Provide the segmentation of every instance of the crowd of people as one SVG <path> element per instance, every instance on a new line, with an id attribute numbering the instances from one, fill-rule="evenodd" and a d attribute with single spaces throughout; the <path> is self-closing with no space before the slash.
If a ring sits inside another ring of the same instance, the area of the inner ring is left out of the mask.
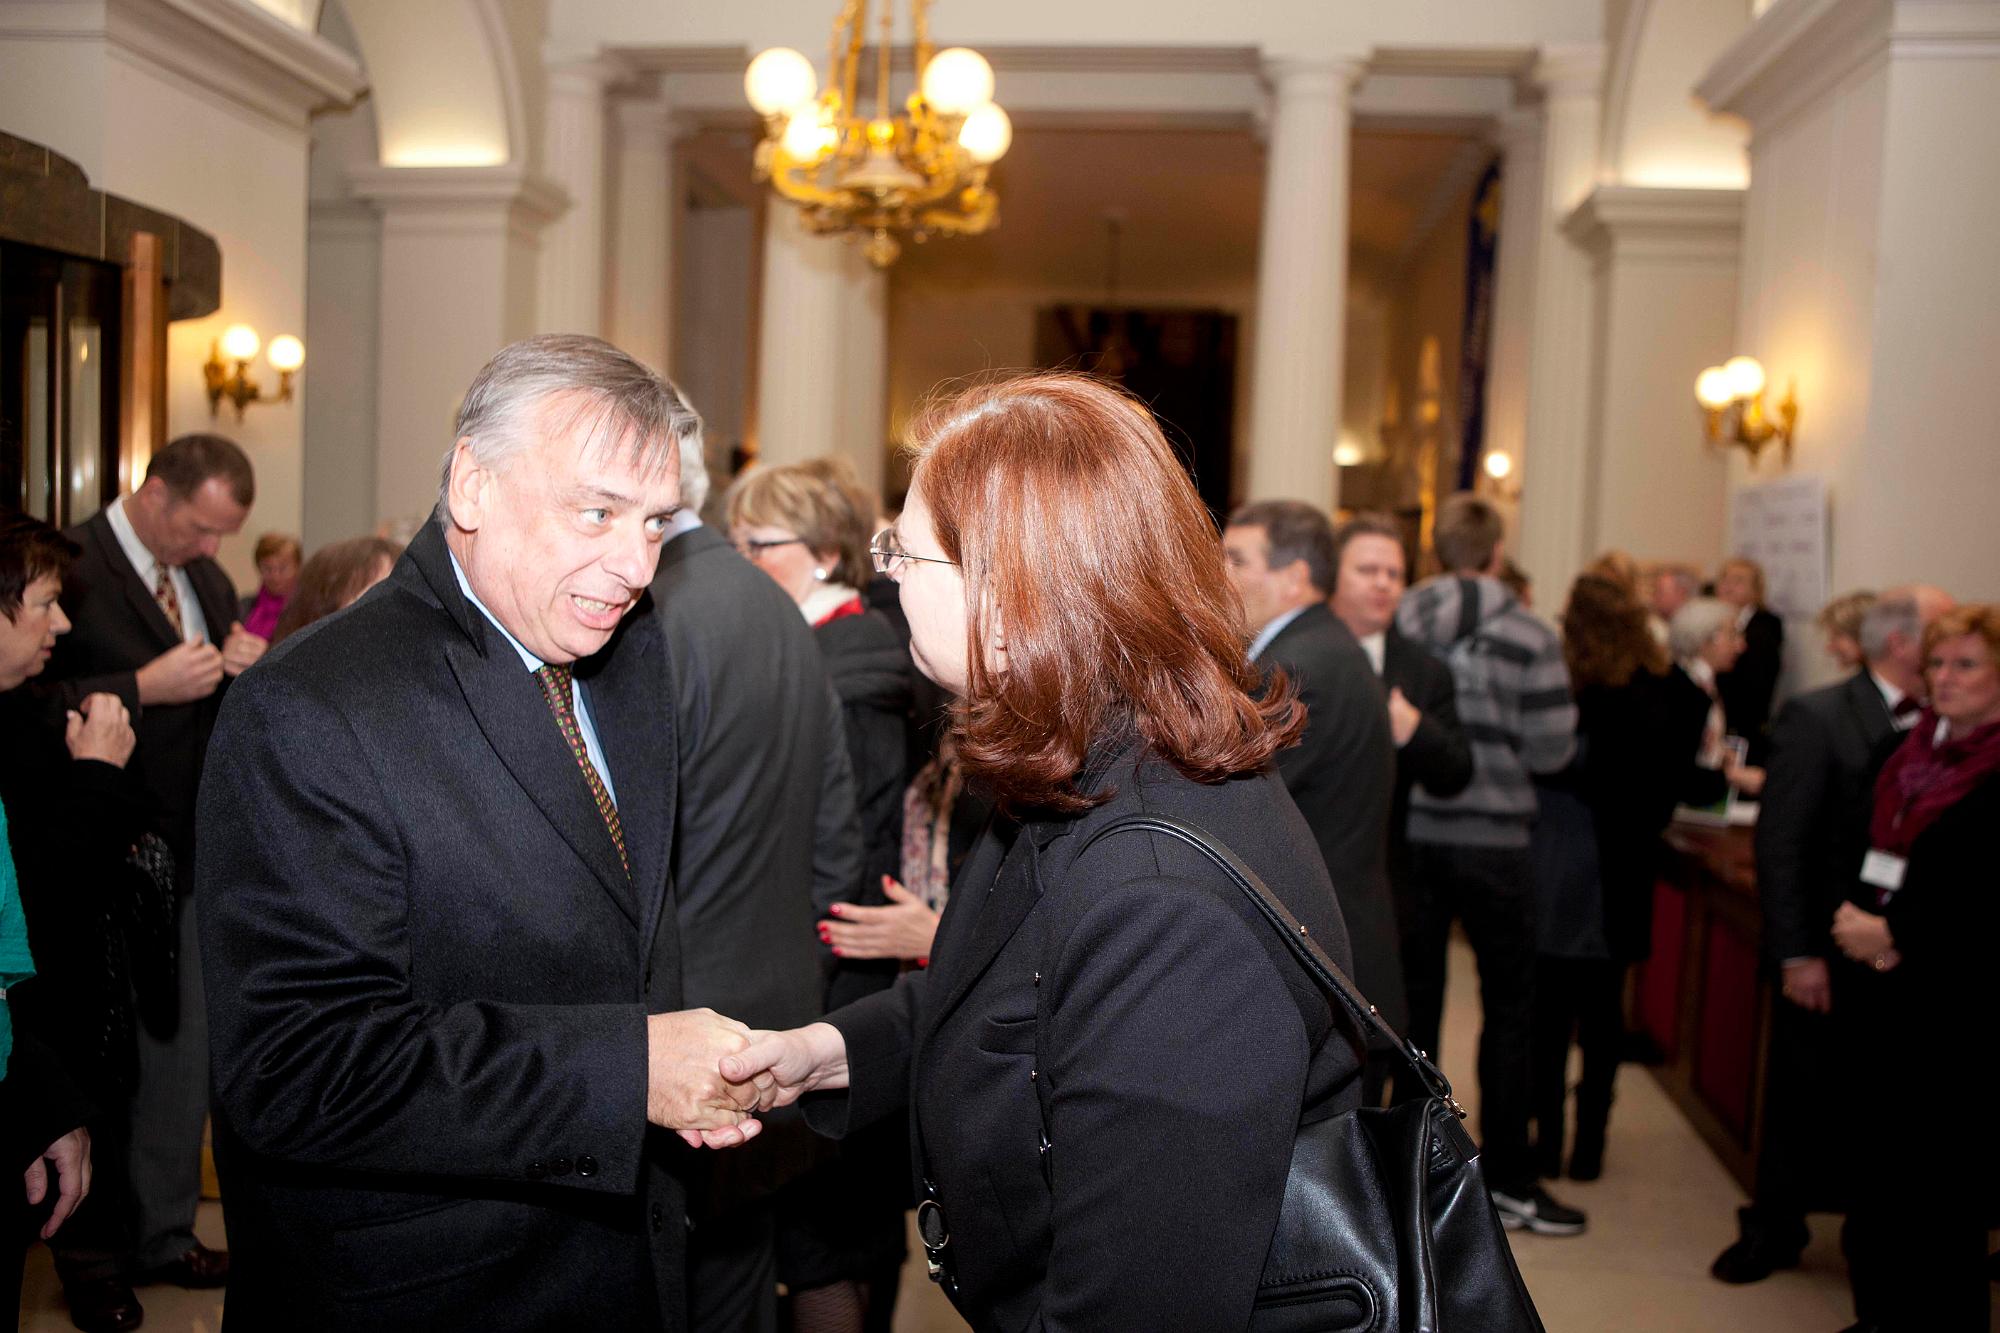
<path id="1" fill-rule="evenodd" d="M 247 1327 L 588 1326 L 887 1330 L 915 1205 L 932 1272 L 975 1325 L 1226 1328 L 1248 1323 L 1300 1118 L 1429 1095 L 1394 1049 L 1363 1043 L 1204 857 L 1168 839 L 1095 837 L 1133 813 L 1175 816 L 1223 839 L 1418 1048 L 1437 1053 L 1453 927 L 1478 957 L 1480 1162 L 1502 1225 L 1562 1237 L 1589 1225 L 1548 1183 L 1603 1174 L 1631 964 L 1648 957 L 1664 831 L 1677 810 L 1757 797 L 1756 863 L 1778 1005 L 1756 1195 L 1715 1277 L 1746 1283 L 1799 1260 L 1809 1210 L 1843 1209 L 1859 1329 L 1984 1329 L 1991 1167 L 1898 1082 L 1859 1071 L 1852 1051 L 1908 1050 L 1898 1066 L 1991 1076 L 1977 952 L 1994 920 L 1976 841 L 2000 799 L 2000 612 L 1915 586 L 1838 598 L 1818 621 L 1846 679 L 1777 703 L 1784 629 L 1750 560 L 1701 573 L 1606 552 L 1565 590 L 1554 622 L 1531 610 L 1496 507 L 1469 493 L 1443 503 L 1422 554 L 1394 519 L 1260 497 L 1215 525 L 1147 411 L 1106 384 L 1071 374 L 1001 379 L 938 401 L 912 424 L 913 482 L 894 517 L 837 461 L 752 468 L 711 497 L 697 415 L 669 383 L 596 339 L 539 337 L 502 351 L 465 394 L 434 517 L 410 543 L 258 541 L 258 589 L 240 598 L 213 558 L 255 504 L 249 459 L 218 435 L 184 436 L 156 453 L 140 486 L 66 534 L 18 513 L 0 518 L 0 1054 L 0 1124 L 26 1178 L 17 1235 L 46 1238 L 79 1329 L 136 1328 L 141 1283 L 229 1287 L 229 1316 Z M 211 1114 L 232 1250 L 195 1241 L 203 1125 Z"/>

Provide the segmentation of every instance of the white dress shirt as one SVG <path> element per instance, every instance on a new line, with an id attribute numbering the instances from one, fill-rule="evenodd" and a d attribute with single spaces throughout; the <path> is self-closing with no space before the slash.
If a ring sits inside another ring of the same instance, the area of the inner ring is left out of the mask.
<path id="1" fill-rule="evenodd" d="M 1308 607 L 1301 606 L 1276 616 L 1262 628 L 1249 646 L 1249 657 L 1252 662 L 1256 661 L 1276 636 Z"/>
<path id="2" fill-rule="evenodd" d="M 1870 679 L 1882 697 L 1896 731 L 1908 731 L 1914 727 L 1920 716 L 1920 710 L 1898 715 L 1896 708 L 1907 695 L 1870 668 Z"/>
<path id="3" fill-rule="evenodd" d="M 1368 657 L 1374 670 L 1379 678 L 1385 671 L 1386 629 L 1361 637 L 1359 643 Z"/>
<path id="4" fill-rule="evenodd" d="M 106 510 L 106 516 L 120 547 L 149 594 L 155 594 L 160 567 L 158 561 L 140 539 L 125 511 L 126 496 L 119 496 Z M 168 567 L 168 577 L 178 599 L 184 642 L 212 642 L 200 603 L 190 579 L 183 568 Z"/>

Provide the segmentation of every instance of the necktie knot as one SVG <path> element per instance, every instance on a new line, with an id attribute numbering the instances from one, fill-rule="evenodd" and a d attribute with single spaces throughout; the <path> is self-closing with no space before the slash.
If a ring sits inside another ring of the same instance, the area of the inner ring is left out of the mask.
<path id="1" fill-rule="evenodd" d="M 1913 695 L 1905 695 L 1895 703 L 1892 709 L 1892 716 L 1899 720 L 1907 718 L 1913 718 L 1921 712 L 1921 704 Z"/>
<path id="2" fill-rule="evenodd" d="M 559 717 L 569 715 L 573 710 L 573 668 L 568 664 L 546 664 L 535 671 L 535 675 L 545 697 L 552 709 L 556 711 Z"/>

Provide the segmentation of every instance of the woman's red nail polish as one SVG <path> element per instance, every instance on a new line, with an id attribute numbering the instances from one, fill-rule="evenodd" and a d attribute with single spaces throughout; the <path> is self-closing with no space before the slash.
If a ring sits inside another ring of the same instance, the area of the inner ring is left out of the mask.
<path id="1" fill-rule="evenodd" d="M 844 909 L 842 904 L 835 903 L 829 909 L 831 914 L 837 916 L 842 914 Z"/>

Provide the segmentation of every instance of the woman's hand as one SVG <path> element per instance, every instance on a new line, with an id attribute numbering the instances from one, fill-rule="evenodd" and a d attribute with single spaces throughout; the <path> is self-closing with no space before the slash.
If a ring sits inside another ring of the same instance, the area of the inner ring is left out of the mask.
<path id="1" fill-rule="evenodd" d="M 1885 917 L 1858 908 L 1851 903 L 1842 903 L 1835 913 L 1831 933 L 1836 944 L 1847 958 L 1882 972 L 1890 971 L 1901 962 Z"/>
<path id="2" fill-rule="evenodd" d="M 94 693 L 81 700 L 78 708 L 68 711 L 65 740 L 73 760 L 97 760 L 122 769 L 135 748 L 136 736 L 125 705 L 118 696 L 108 693 Z"/>
<path id="3" fill-rule="evenodd" d="M 790 1104 L 808 1091 L 847 1088 L 849 1074 L 844 1036 L 834 1026 L 821 1021 L 795 1030 L 754 1032 L 748 1047 L 722 1059 L 718 1070 L 728 1083 L 759 1088 L 758 1112 Z"/>
<path id="4" fill-rule="evenodd" d="M 886 874 L 882 882 L 888 905 L 873 907 L 836 902 L 829 910 L 836 919 L 821 921 L 818 932 L 823 943 L 831 944 L 835 957 L 858 959 L 928 959 L 940 917 L 915 894 Z"/>
<path id="5" fill-rule="evenodd" d="M 39 1234 L 44 1241 L 53 1236 L 89 1192 L 91 1181 L 91 1144 L 88 1130 L 79 1126 L 55 1141 L 29 1165 L 24 1174 L 26 1202 L 31 1206 L 40 1204 L 47 1195 L 49 1185 L 47 1163 L 53 1163 L 56 1170 L 57 1200 L 48 1219 Z"/>
<path id="6" fill-rule="evenodd" d="M 1730 784 L 1744 795 L 1752 797 L 1759 796 L 1765 784 L 1766 774 L 1765 769 L 1737 762 L 1732 758 L 1725 766 L 1725 774 Z"/>

